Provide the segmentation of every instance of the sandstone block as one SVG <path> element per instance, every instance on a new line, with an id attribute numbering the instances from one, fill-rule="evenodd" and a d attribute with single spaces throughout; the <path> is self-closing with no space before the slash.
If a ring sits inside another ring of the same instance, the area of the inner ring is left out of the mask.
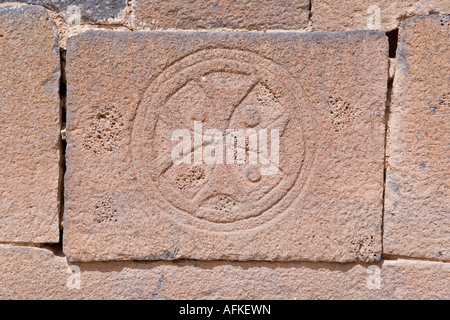
<path id="1" fill-rule="evenodd" d="M 0 246 L 0 282 L 2 286 L 0 293 L 0 299 L 182 299 L 196 300 L 205 299 L 382 299 L 450 299 L 449 286 L 450 268 L 448 263 L 404 260 L 382 261 L 374 265 L 325 263 L 291 262 L 228 262 L 220 261 L 116 262 L 69 264 L 64 257 L 56 256 L 49 250 L 34 248 Z"/>
<path id="2" fill-rule="evenodd" d="M 281 29 L 290 30 L 305 29 L 308 23 L 309 7 L 309 1 L 305 0 L 263 1 L 252 0 L 248 1 L 234 1 L 226 0 L 212 1 L 204 0 L 184 1 L 170 0 L 166 1 L 146 0 L 135 0 L 134 23 L 135 28 L 154 29 L 209 29 L 222 28 L 256 30 Z"/>
<path id="3" fill-rule="evenodd" d="M 71 17 L 78 17 L 82 20 L 88 22 L 100 22 L 115 21 L 121 18 L 120 15 L 122 14 L 126 7 L 127 0 L 63 0 L 65 1 L 57 0 L 0 0 L 0 4 L 3 2 L 14 2 L 41 5 L 48 9 L 58 13 L 65 13 L 67 18 L 71 19 Z"/>
<path id="4" fill-rule="evenodd" d="M 364 29 L 390 31 L 398 28 L 400 23 L 407 17 L 422 15 L 427 15 L 430 13 L 435 13 L 450 14 L 450 2 L 446 0 L 344 0 L 340 1 L 328 0 L 311 0 L 311 17 L 312 27 L 314 31 L 336 31 L 359 30 L 366 30 Z"/>
<path id="5" fill-rule="evenodd" d="M 60 116 L 59 83 L 60 71 L 58 42 L 55 27 L 45 9 L 40 6 L 0 6 L 0 242 L 59 242 L 59 188 L 60 166 Z"/>
<path id="6" fill-rule="evenodd" d="M 389 125 L 387 160 L 386 198 L 384 221 L 384 250 L 387 254 L 447 260 L 450 258 L 450 206 L 449 179 L 450 165 L 449 161 L 450 103 L 450 16 L 430 15 L 432 16 L 412 18 L 405 21 L 400 30 L 400 38 Z"/>
<path id="7" fill-rule="evenodd" d="M 104 31 L 87 33 L 69 38 L 67 56 L 68 101 L 66 170 L 65 184 L 64 251 L 71 260 L 170 260 L 179 258 L 249 260 L 373 261 L 380 259 L 385 124 L 384 120 L 388 66 L 387 38 L 383 33 L 374 31 L 323 34 L 279 33 L 143 32 L 137 33 Z M 190 161 L 179 164 L 172 157 L 180 142 L 176 131 L 188 135 L 189 145 L 183 159 Z M 239 140 L 230 134 L 232 142 L 226 148 L 228 130 L 254 131 L 259 137 L 255 146 L 249 137 Z M 259 151 L 257 162 L 250 162 L 250 155 Z M 213 162 L 206 162 L 213 155 L 217 156 Z"/>

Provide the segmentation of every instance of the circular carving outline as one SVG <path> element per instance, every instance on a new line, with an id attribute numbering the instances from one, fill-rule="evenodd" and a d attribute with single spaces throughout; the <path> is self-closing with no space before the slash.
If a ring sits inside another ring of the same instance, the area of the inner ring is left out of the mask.
<path id="1" fill-rule="evenodd" d="M 147 143 L 142 138 L 146 130 L 146 119 L 148 120 L 148 113 L 152 111 L 153 121 L 158 117 L 158 110 L 153 110 L 148 107 L 142 107 L 146 97 L 156 97 L 155 101 L 164 101 L 158 108 L 162 106 L 169 100 L 171 96 L 186 84 L 204 74 L 189 74 L 194 66 L 209 63 L 214 66 L 213 60 L 221 60 L 222 67 L 211 72 L 229 71 L 250 75 L 242 70 L 244 66 L 253 70 L 260 69 L 270 72 L 279 82 L 278 86 L 291 104 L 295 105 L 290 111 L 297 115 L 298 121 L 301 113 L 302 119 L 313 119 L 308 113 L 308 104 L 302 89 L 298 85 L 291 75 L 281 66 L 270 60 L 259 56 L 249 51 L 215 48 L 217 49 L 203 49 L 188 55 L 176 61 L 164 69 L 151 83 L 145 92 L 136 109 L 135 117 L 132 126 L 132 131 L 130 144 L 132 164 L 137 179 L 141 184 L 145 193 L 151 197 L 164 214 L 178 223 L 210 231 L 229 232 L 252 229 L 267 223 L 283 213 L 298 195 L 302 188 L 306 179 L 300 179 L 304 182 L 299 184 L 300 176 L 304 177 L 308 172 L 314 158 L 314 148 L 304 148 L 305 156 L 292 185 L 278 201 L 258 215 L 233 222 L 225 223 L 213 222 L 202 219 L 174 207 L 172 203 L 162 195 L 158 187 L 154 182 L 150 183 L 154 192 L 148 192 L 149 185 L 142 180 L 149 181 L 149 174 L 143 171 L 145 160 L 136 156 L 136 151 L 146 147 Z M 162 86 L 166 81 L 176 79 L 175 83 L 171 86 Z M 137 125 L 143 121 L 144 125 Z M 189 80 L 179 81 L 186 78 Z"/>

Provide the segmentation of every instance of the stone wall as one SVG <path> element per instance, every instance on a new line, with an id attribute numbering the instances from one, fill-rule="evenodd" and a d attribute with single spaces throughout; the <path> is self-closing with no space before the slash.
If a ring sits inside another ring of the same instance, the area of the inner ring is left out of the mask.
<path id="1" fill-rule="evenodd" d="M 241 1 L 68 0 L 0 1 L 0 299 L 450 299 L 450 197 L 449 193 L 450 71 L 450 2 L 444 1 L 311 0 Z"/>

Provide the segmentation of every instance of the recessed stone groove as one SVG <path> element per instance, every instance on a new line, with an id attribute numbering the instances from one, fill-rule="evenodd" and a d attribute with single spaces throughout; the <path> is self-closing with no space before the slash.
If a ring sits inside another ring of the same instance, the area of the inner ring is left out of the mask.
<path id="1" fill-rule="evenodd" d="M 387 93 L 386 98 L 385 121 L 385 150 L 384 159 L 383 182 L 383 193 L 382 200 L 383 198 L 382 214 L 381 235 L 382 249 L 383 247 L 384 226 L 385 204 L 386 183 L 387 161 L 388 136 L 389 128 L 390 108 L 392 97 L 393 86 L 395 74 L 390 72 L 391 68 L 391 63 L 394 63 L 395 54 L 393 58 L 391 55 L 391 51 L 396 52 L 397 48 L 398 34 L 398 30 L 393 36 L 391 32 L 386 33 L 389 39 L 389 57 L 388 70 Z M 384 259 L 384 255 L 382 253 L 382 259 Z M 395 66 L 392 67 L 395 68 Z"/>

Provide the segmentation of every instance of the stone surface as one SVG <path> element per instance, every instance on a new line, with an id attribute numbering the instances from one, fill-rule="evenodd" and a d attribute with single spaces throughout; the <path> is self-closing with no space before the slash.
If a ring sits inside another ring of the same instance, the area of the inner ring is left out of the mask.
<path id="1" fill-rule="evenodd" d="M 388 71 L 387 39 L 383 33 L 374 31 L 322 34 L 281 33 L 137 32 L 86 32 L 69 39 L 67 55 L 68 98 L 67 103 L 67 169 L 65 179 L 64 251 L 72 261 L 111 260 L 167 260 L 180 258 L 246 260 L 372 261 L 381 257 L 381 223 L 383 180 L 386 84 Z M 203 132 L 208 129 L 278 129 L 282 135 L 279 145 L 279 173 L 263 176 L 263 165 L 250 166 L 248 159 L 241 165 L 173 164 L 170 154 L 178 142 L 170 140 L 174 129 L 192 130 L 195 121 L 203 120 Z"/>
<path id="2" fill-rule="evenodd" d="M 60 150 L 60 118 L 59 81 L 60 73 L 58 41 L 54 24 L 43 7 L 19 6 L 2 6 L 0 10 L 0 242 L 59 242 L 59 205 L 58 200 Z"/>
<path id="3" fill-rule="evenodd" d="M 332 31 L 363 30 L 368 29 L 390 31 L 397 28 L 404 19 L 416 15 L 427 15 L 430 13 L 435 13 L 450 14 L 450 2 L 447 0 L 344 0 L 340 1 L 330 0 L 311 0 L 311 17 L 312 27 L 314 31 Z"/>
<path id="4" fill-rule="evenodd" d="M 53 0 L 0 0 L 0 4 L 6 2 L 14 2 L 41 5 L 50 10 L 60 13 L 66 13 L 69 15 L 80 14 L 81 20 L 88 22 L 104 22 L 109 20 L 107 19 L 117 19 L 122 13 L 126 7 L 127 0 Z"/>
<path id="5" fill-rule="evenodd" d="M 0 282 L 2 286 L 0 293 L 0 299 L 187 299 L 191 300 L 214 299 L 450 299 L 449 289 L 450 269 L 449 263 L 400 260 L 379 262 L 375 265 L 356 264 L 281 262 L 198 262 L 191 261 L 169 262 L 115 262 L 68 264 L 64 257 L 56 256 L 49 250 L 27 247 L 0 247 Z"/>
<path id="6" fill-rule="evenodd" d="M 154 29 L 207 29 L 222 28 L 256 30 L 281 29 L 288 30 L 299 30 L 307 27 L 309 11 L 309 0 L 292 0 L 260 1 L 256 0 L 242 1 L 220 0 L 216 1 L 202 0 L 185 1 L 173 0 L 162 1 L 150 0 L 135 0 L 133 25 L 137 28 Z"/>
<path id="7" fill-rule="evenodd" d="M 449 179 L 450 165 L 449 161 L 450 103 L 450 17 L 433 15 L 428 17 L 411 18 L 404 22 L 400 30 L 400 40 L 398 50 L 398 59 L 393 90 L 393 98 L 389 123 L 386 193 L 386 200 L 384 220 L 384 250 L 387 254 L 450 260 L 450 206 Z"/>

